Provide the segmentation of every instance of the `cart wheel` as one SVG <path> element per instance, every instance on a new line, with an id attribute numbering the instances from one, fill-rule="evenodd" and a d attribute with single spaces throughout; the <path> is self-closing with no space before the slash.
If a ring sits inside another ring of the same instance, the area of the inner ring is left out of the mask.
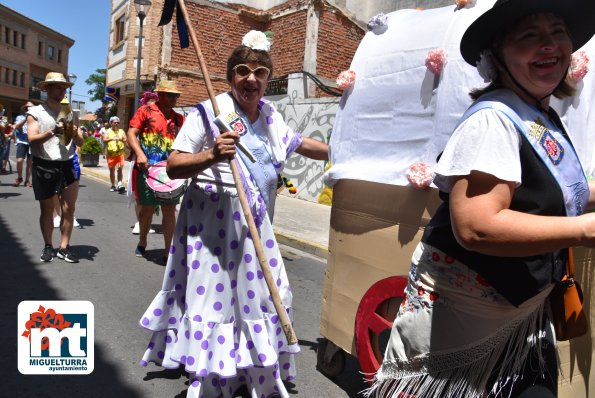
<path id="1" fill-rule="evenodd" d="M 362 371 L 370 384 L 373 380 L 374 375 L 379 368 L 384 354 L 384 348 L 380 347 L 380 338 L 382 333 L 391 329 L 397 312 L 404 296 L 404 291 L 407 281 L 406 277 L 394 276 L 379 281 L 372 285 L 364 295 L 358 307 L 355 324 L 355 340 L 358 360 Z"/>
<path id="2" fill-rule="evenodd" d="M 326 376 L 332 378 L 337 376 L 343 372 L 346 363 L 345 352 L 338 346 L 326 339 L 322 339 L 317 349 L 317 369 Z"/>

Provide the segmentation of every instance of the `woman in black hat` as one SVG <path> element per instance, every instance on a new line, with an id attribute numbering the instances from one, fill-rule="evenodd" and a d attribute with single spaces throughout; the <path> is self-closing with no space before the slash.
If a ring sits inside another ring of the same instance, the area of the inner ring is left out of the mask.
<path id="1" fill-rule="evenodd" d="M 554 338 L 549 320 L 548 295 L 565 270 L 569 247 L 575 245 L 595 246 L 595 214 L 582 214 L 595 206 L 595 186 L 588 183 L 578 158 L 559 118 L 549 105 L 551 95 L 562 98 L 573 94 L 573 88 L 565 81 L 572 52 L 585 44 L 595 32 L 595 2 L 548 0 L 498 0 L 493 7 L 469 26 L 461 41 L 461 54 L 491 84 L 471 93 L 475 101 L 458 124 L 437 165 L 435 182 L 444 201 L 430 222 L 413 257 L 405 298 L 395 321 L 383 363 L 368 394 L 380 397 L 555 397 L 557 393 L 557 363 Z"/>

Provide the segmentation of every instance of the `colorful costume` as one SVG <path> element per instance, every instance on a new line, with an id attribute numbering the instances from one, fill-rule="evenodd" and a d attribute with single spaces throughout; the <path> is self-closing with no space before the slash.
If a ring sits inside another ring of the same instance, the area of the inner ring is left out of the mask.
<path id="1" fill-rule="evenodd" d="M 157 105 L 154 103 L 139 108 L 129 123 L 130 127 L 140 130 L 138 138 L 141 147 L 148 160 L 148 165 L 153 165 L 161 161 L 166 160 L 171 152 L 172 145 L 185 119 L 183 115 L 179 114 L 172 110 L 169 118 L 166 118 Z M 176 204 L 179 201 L 160 202 L 152 198 L 147 187 L 144 175 L 137 172 L 136 168 L 131 167 L 131 175 L 129 179 L 129 191 L 134 192 L 136 198 L 141 205 Z"/>
<path id="2" fill-rule="evenodd" d="M 288 346 L 259 265 L 254 245 L 250 238 L 228 162 L 224 161 L 215 164 L 194 177 L 182 201 L 162 288 L 141 319 L 141 326 L 155 332 L 141 363 L 154 362 L 168 368 L 176 368 L 182 365 L 191 376 L 188 397 L 232 397 L 239 387 L 245 384 L 253 397 L 269 396 L 276 393 L 283 397 L 289 397 L 282 381 L 295 378 L 294 354 L 299 351 L 299 346 Z M 272 228 L 272 212 L 278 172 L 282 170 L 288 156 L 301 144 L 302 138 L 285 124 L 281 116 L 269 102 L 263 100 L 259 103 L 260 117 L 254 124 L 242 116 L 244 131 L 240 132 L 242 142 L 249 147 L 258 161 L 249 165 L 239 153 L 234 160 L 238 163 L 244 188 L 259 230 L 261 240 L 284 306 L 291 317 L 292 296 L 281 255 Z M 213 122 L 213 112 L 209 102 L 204 102 L 190 113 L 172 148 L 183 152 L 196 153 L 211 148 L 219 131 Z M 221 94 L 216 99 L 223 114 L 242 113 L 234 104 L 230 94 Z"/>
<path id="3" fill-rule="evenodd" d="M 466 250 L 457 241 L 452 230 L 449 208 L 450 177 L 465 175 L 479 171 L 516 184 L 510 209 L 531 214 L 558 216 L 575 216 L 582 212 L 588 199 L 589 189 L 580 163 L 555 112 L 548 115 L 522 101 L 510 90 L 497 90 L 484 95 L 467 112 L 452 136 L 437 166 L 435 183 L 440 189 L 444 201 L 426 228 L 422 241 L 413 255 L 405 299 L 395 320 L 383 363 L 376 376 L 376 382 L 367 394 L 382 397 L 400 397 L 409 394 L 419 397 L 484 397 L 486 392 L 508 396 L 507 389 L 517 383 L 538 383 L 555 393 L 557 386 L 555 345 L 548 317 L 547 298 L 555 282 L 560 280 L 567 255 L 567 251 L 557 251 L 529 257 L 497 257 Z M 553 164 L 562 174 L 552 174 L 549 169 Z"/>

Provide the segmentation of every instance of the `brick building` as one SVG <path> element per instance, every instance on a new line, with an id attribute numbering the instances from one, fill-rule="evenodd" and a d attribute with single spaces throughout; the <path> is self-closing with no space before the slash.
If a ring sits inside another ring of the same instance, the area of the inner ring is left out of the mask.
<path id="1" fill-rule="evenodd" d="M 209 74 L 216 94 L 229 88 L 225 78 L 227 57 L 233 48 L 241 43 L 242 36 L 251 29 L 274 32 L 271 54 L 274 64 L 272 88 L 279 92 L 284 90 L 287 75 L 293 72 L 304 71 L 316 76 L 325 83 L 332 84 L 338 73 L 348 67 L 359 43 L 365 32 L 365 27 L 348 12 L 326 0 L 298 0 L 276 1 L 274 6 L 265 10 L 228 1 L 185 0 L 185 4 L 202 52 L 208 66 Z M 141 70 L 141 91 L 151 88 L 159 81 L 165 79 L 176 80 L 183 93 L 178 102 L 179 106 L 189 106 L 208 98 L 193 45 L 181 50 L 174 16 L 172 23 L 162 27 L 157 26 L 163 7 L 163 0 L 154 0 L 144 22 Z M 112 10 L 106 87 L 119 89 L 118 115 L 125 120 L 130 120 L 134 97 L 139 23 L 132 0 L 112 0 Z M 311 82 L 309 96 L 325 96 Z M 248 4 L 258 6 L 259 1 L 243 1 Z"/>
<path id="2" fill-rule="evenodd" d="M 74 45 L 74 40 L 35 21 L 1 4 L 0 5 L 0 103 L 4 107 L 6 116 L 12 121 L 20 112 L 20 107 L 28 100 L 38 103 L 44 99 L 45 94 L 36 88 L 37 83 L 44 80 L 47 73 L 51 71 L 60 72 L 67 76 L 69 49 Z"/>

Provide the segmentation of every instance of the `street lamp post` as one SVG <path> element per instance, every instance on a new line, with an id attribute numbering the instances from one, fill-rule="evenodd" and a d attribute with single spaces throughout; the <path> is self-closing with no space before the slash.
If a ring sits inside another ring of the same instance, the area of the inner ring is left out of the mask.
<path id="1" fill-rule="evenodd" d="M 68 73 L 67 76 L 68 81 L 74 84 L 76 82 L 77 76 L 73 73 Z M 72 103 L 72 85 L 69 89 L 69 103 Z"/>
<path id="2" fill-rule="evenodd" d="M 139 105 L 140 91 L 140 73 L 142 52 L 143 28 L 143 23 L 146 16 L 152 4 L 151 0 L 134 0 L 134 5 L 136 9 L 139 20 L 139 26 L 138 49 L 136 71 L 135 93 L 135 97 L 133 109 L 133 113 L 135 113 Z"/>

